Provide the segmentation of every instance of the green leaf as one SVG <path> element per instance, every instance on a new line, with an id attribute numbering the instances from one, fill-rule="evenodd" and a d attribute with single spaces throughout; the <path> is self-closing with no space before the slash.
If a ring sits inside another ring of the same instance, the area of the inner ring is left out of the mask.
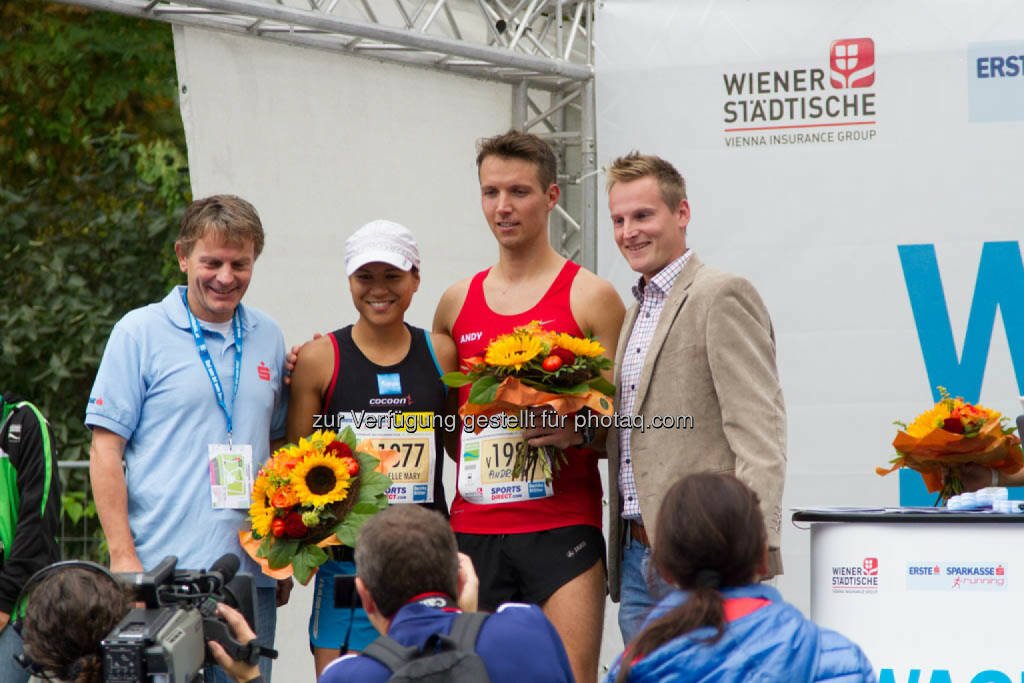
<path id="1" fill-rule="evenodd" d="M 591 388 L 609 397 L 615 395 L 615 388 L 613 384 L 602 377 L 598 377 L 591 380 L 587 383 Z"/>
<path id="2" fill-rule="evenodd" d="M 364 451 L 354 451 L 354 456 L 358 461 L 360 466 L 359 475 L 364 486 L 366 479 L 366 474 L 371 472 L 377 468 L 380 464 L 380 460 L 371 454 Z"/>
<path id="3" fill-rule="evenodd" d="M 292 559 L 292 566 L 295 577 L 301 584 L 306 585 L 309 581 L 315 569 L 324 563 L 327 559 L 327 553 L 321 548 L 314 544 L 308 544 L 301 547 Z"/>
<path id="4" fill-rule="evenodd" d="M 475 381 L 472 386 L 469 393 L 468 402 L 473 404 L 484 405 L 493 402 L 496 395 L 497 387 L 501 384 L 502 380 L 493 376 L 487 375 Z"/>
<path id="5" fill-rule="evenodd" d="M 446 373 L 441 377 L 441 381 L 449 387 L 458 388 L 471 384 L 473 380 L 461 372 L 456 371 Z"/>
<path id="6" fill-rule="evenodd" d="M 80 502 L 70 495 L 64 495 L 62 498 L 64 512 L 71 520 L 76 525 L 82 517 L 84 512 L 84 506 Z"/>
<path id="7" fill-rule="evenodd" d="M 358 531 L 365 522 L 381 510 L 376 508 L 370 513 L 358 513 L 354 510 L 348 514 L 344 520 L 334 527 L 334 532 L 338 539 L 344 544 L 355 548 Z"/>
<path id="8" fill-rule="evenodd" d="M 351 512 L 358 514 L 368 515 L 372 515 L 380 511 L 380 508 L 375 504 L 371 502 L 358 502 L 353 508 Z"/>
<path id="9" fill-rule="evenodd" d="M 361 482 L 357 506 L 366 503 L 371 503 L 376 504 L 376 500 L 383 494 L 386 501 L 386 492 L 392 484 L 392 480 L 388 476 L 370 469 L 361 469 Z"/>
<path id="10" fill-rule="evenodd" d="M 271 569 L 279 569 L 285 567 L 291 562 L 297 551 L 300 544 L 300 540 L 280 537 L 275 539 L 268 556 L 269 565 Z"/>
<path id="11" fill-rule="evenodd" d="M 356 436 L 351 426 L 346 426 L 338 436 L 337 440 L 347 445 L 354 451 L 357 444 Z"/>
<path id="12" fill-rule="evenodd" d="M 257 550 L 257 556 L 261 558 L 268 558 L 273 544 L 273 536 L 269 534 L 263 538 Z"/>

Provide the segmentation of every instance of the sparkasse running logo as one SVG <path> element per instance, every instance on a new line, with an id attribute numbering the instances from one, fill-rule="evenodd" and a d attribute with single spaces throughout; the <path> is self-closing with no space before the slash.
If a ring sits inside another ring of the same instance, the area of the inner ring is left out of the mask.
<path id="1" fill-rule="evenodd" d="M 906 577 L 906 590 L 952 591 L 956 592 L 975 591 L 1008 591 L 1008 571 L 1006 562 L 945 563 L 941 562 L 908 562 Z"/>
<path id="2" fill-rule="evenodd" d="M 830 50 L 830 82 L 833 88 L 839 89 L 848 88 L 863 88 L 873 85 L 875 77 L 875 68 L 874 43 L 871 38 L 858 38 L 854 39 L 844 39 L 833 41 Z"/>

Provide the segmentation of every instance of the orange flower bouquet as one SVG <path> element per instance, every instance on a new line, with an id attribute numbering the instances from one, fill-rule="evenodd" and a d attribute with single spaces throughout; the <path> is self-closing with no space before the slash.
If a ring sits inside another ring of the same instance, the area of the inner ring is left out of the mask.
<path id="1" fill-rule="evenodd" d="M 545 330 L 539 322 L 535 321 L 489 341 L 483 358 L 473 357 L 463 361 L 463 370 L 445 374 L 441 381 L 454 388 L 471 385 L 468 400 L 459 411 L 465 423 L 475 422 L 477 433 L 486 423 L 485 418 L 500 414 L 519 416 L 526 408 L 548 408 L 560 416 L 568 416 L 585 407 L 600 415 L 612 415 L 614 388 L 600 373 L 613 367 L 612 361 L 603 356 L 604 348 L 594 339 Z M 523 476 L 540 461 L 548 481 L 566 457 L 558 448 L 516 448 L 514 467 L 515 476 Z M 542 451 L 546 457 L 539 458 Z"/>
<path id="2" fill-rule="evenodd" d="M 339 435 L 332 431 L 316 431 L 308 437 L 278 449 L 262 467 L 254 483 L 249 517 L 252 529 L 240 532 L 242 546 L 261 566 L 266 574 L 281 579 L 293 574 L 301 583 L 306 584 L 319 566 L 328 559 L 324 547 L 341 544 L 354 546 L 356 534 L 364 521 L 388 505 L 387 492 L 392 479 L 379 471 L 385 452 L 374 453 L 370 442 L 357 445 L 352 428 L 347 428 Z"/>
<path id="3" fill-rule="evenodd" d="M 883 476 L 902 467 L 908 467 L 920 472 L 929 493 L 940 492 L 936 505 L 961 492 L 960 466 L 971 463 L 996 469 L 1009 475 L 1021 470 L 1024 461 L 1019 438 L 1014 433 L 1015 429 L 1003 426 L 1007 419 L 998 412 L 965 402 L 962 397 L 951 398 L 946 389 L 940 386 L 939 390 L 942 398 L 933 408 L 917 417 L 909 426 L 898 421 L 894 423 L 903 428 L 892 442 L 898 456 L 891 461 L 891 468 L 876 467 L 876 472 Z"/>

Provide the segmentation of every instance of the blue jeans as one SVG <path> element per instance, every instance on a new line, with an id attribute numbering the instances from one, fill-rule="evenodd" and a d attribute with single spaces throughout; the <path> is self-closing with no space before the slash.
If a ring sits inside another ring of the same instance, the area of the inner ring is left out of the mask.
<path id="1" fill-rule="evenodd" d="M 628 645 L 642 629 L 643 624 L 649 612 L 673 588 L 664 582 L 656 570 L 650 564 L 651 548 L 630 537 L 627 529 L 623 546 L 623 555 L 621 569 L 620 604 L 618 620 L 624 644 Z"/>
<path id="2" fill-rule="evenodd" d="M 26 683 L 29 678 L 28 673 L 13 659 L 14 655 L 19 654 L 22 650 L 22 640 L 9 623 L 0 633 L 0 681 L 7 683 Z"/>
<path id="3" fill-rule="evenodd" d="M 255 623 L 252 628 L 258 635 L 258 643 L 266 647 L 273 648 L 276 628 L 276 587 L 256 588 Z M 204 669 L 205 680 L 209 683 L 233 683 L 233 679 L 219 666 L 211 666 Z M 258 665 L 264 683 L 271 683 L 271 660 L 261 656 Z"/>

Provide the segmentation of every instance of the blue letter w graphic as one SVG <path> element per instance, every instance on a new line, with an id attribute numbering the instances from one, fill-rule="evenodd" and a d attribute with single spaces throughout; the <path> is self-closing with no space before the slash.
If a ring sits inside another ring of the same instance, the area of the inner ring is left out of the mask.
<path id="1" fill-rule="evenodd" d="M 962 396 L 969 402 L 978 402 L 993 331 L 997 305 L 1001 312 L 1019 393 L 1024 396 L 1024 264 L 1018 242 L 986 242 L 983 247 L 961 355 L 958 360 L 950 319 L 936 257 L 934 245 L 900 245 L 898 249 L 928 377 L 934 400 L 940 399 L 936 386 L 945 386 L 953 396 Z M 917 473 L 901 470 L 901 505 L 927 505 L 931 503 Z"/>

